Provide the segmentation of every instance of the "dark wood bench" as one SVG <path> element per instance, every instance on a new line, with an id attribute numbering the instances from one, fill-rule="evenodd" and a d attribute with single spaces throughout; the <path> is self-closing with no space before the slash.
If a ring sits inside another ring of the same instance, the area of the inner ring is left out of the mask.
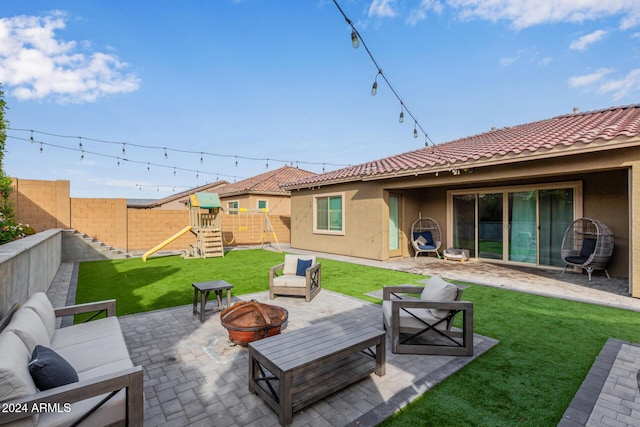
<path id="1" fill-rule="evenodd" d="M 384 330 L 350 319 L 327 321 L 265 339 L 249 343 L 249 391 L 263 398 L 278 415 L 281 425 L 291 425 L 293 413 L 375 372 L 379 376 L 383 376 L 385 372 L 386 355 Z"/>

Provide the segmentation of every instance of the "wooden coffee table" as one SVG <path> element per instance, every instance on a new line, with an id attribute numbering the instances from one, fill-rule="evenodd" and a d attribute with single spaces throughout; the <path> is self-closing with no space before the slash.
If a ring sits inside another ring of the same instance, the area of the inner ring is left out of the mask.
<path id="1" fill-rule="evenodd" d="M 293 413 L 375 372 L 379 376 L 385 375 L 386 352 L 384 330 L 352 319 L 343 319 L 318 323 L 298 330 L 288 331 L 276 336 L 249 343 L 249 391 L 262 397 L 279 416 L 280 424 L 291 425 Z"/>

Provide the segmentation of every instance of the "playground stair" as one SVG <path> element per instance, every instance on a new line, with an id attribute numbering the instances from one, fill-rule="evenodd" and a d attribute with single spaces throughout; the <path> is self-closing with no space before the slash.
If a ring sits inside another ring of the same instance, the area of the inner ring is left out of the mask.
<path id="1" fill-rule="evenodd" d="M 215 257 L 224 257 L 224 250 L 222 238 L 222 231 L 218 228 L 201 228 L 199 229 L 191 229 L 197 235 L 197 243 L 192 245 L 192 252 L 185 257 L 202 257 L 206 258 Z"/>

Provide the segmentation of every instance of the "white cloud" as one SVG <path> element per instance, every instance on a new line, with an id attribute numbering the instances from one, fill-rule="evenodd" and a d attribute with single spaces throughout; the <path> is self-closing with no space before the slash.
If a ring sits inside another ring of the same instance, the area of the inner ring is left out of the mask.
<path id="1" fill-rule="evenodd" d="M 578 88 L 592 86 L 599 84 L 607 75 L 613 72 L 613 69 L 600 68 L 593 73 L 585 75 L 580 76 L 576 76 L 569 78 L 568 82 L 569 88 Z"/>
<path id="2" fill-rule="evenodd" d="M 409 18 L 407 19 L 407 23 L 412 26 L 416 25 L 418 23 L 427 19 L 427 12 L 432 11 L 439 15 L 443 12 L 443 7 L 442 3 L 438 0 L 421 0 L 420 4 L 416 8 L 411 10 Z"/>
<path id="3" fill-rule="evenodd" d="M 464 19 L 485 19 L 496 22 L 501 20 L 510 21 L 515 30 L 542 24 L 564 22 L 570 22 L 577 23 L 600 18 L 621 15 L 620 28 L 627 29 L 640 24 L 640 2 L 636 0 L 547 0 L 543 1 L 537 0 L 447 0 L 447 4 L 453 8 L 458 9 L 460 16 Z"/>
<path id="4" fill-rule="evenodd" d="M 604 38 L 609 32 L 602 30 L 597 30 L 589 34 L 583 36 L 574 41 L 570 44 L 569 48 L 573 50 L 585 50 L 589 45 L 598 41 Z"/>
<path id="5" fill-rule="evenodd" d="M 543 57 L 538 63 L 539 65 L 543 65 L 544 66 L 548 65 L 552 62 L 552 58 L 550 57 Z"/>
<path id="6" fill-rule="evenodd" d="M 368 14 L 369 16 L 385 17 L 394 17 L 398 14 L 394 9 L 393 5 L 395 2 L 395 0 L 373 0 L 369 8 Z"/>
<path id="7" fill-rule="evenodd" d="M 601 94 L 610 94 L 614 100 L 618 101 L 626 97 L 632 98 L 637 97 L 640 92 L 640 69 L 634 69 L 621 78 L 608 78 L 615 71 L 611 69 L 601 68 L 590 74 L 579 76 L 571 77 L 568 82 L 569 87 L 575 89 L 581 89 L 589 91 L 594 91 Z"/>
<path id="8" fill-rule="evenodd" d="M 55 31 L 65 28 L 65 15 L 60 12 L 53 12 L 44 17 L 28 16 L 20 16 L 9 18 L 0 18 L 0 80 L 6 87 L 9 94 L 23 100 L 38 100 L 52 98 L 59 102 L 93 102 L 103 95 L 132 92 L 139 88 L 141 80 L 133 74 L 127 74 L 123 71 L 129 66 L 113 54 L 98 52 L 85 53 L 77 51 L 78 46 L 87 49 L 91 47 L 88 41 L 62 41 L 56 38 Z"/>
<path id="9" fill-rule="evenodd" d="M 500 59 L 500 65 L 504 67 L 508 67 L 519 59 L 519 57 L 504 57 Z"/>
<path id="10" fill-rule="evenodd" d="M 614 100 L 618 101 L 627 96 L 632 96 L 640 92 L 640 69 L 634 69 L 622 78 L 616 80 L 612 80 L 601 85 L 599 88 L 599 93 L 608 93 L 612 94 Z"/>

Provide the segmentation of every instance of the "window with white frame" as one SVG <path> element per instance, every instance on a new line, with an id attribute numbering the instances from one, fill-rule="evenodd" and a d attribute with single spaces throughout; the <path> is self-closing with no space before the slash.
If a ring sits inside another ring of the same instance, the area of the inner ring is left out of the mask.
<path id="1" fill-rule="evenodd" d="M 330 194 L 314 196 L 313 202 L 314 224 L 314 232 L 322 234 L 335 234 L 344 235 L 344 193 L 337 193 L 335 194 Z"/>
<path id="2" fill-rule="evenodd" d="M 268 209 L 268 204 L 267 200 L 258 200 L 257 203 L 257 208 L 262 210 L 263 209 Z"/>

